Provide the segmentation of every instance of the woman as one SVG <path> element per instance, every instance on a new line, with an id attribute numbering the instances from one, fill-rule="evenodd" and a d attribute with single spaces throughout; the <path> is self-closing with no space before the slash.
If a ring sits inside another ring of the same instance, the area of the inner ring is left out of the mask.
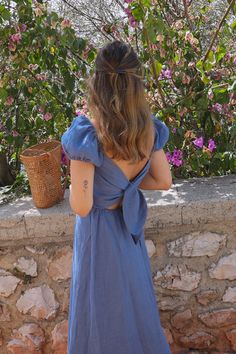
<path id="1" fill-rule="evenodd" d="M 95 61 L 96 67 L 95 73 L 87 80 L 87 93 L 88 105 L 92 118 L 81 114 L 75 118 L 67 131 L 62 135 L 61 142 L 67 156 L 71 161 L 70 205 L 76 215 L 74 238 L 69 311 L 68 354 L 171 354 L 170 349 L 160 323 L 159 313 L 153 287 L 150 265 L 144 239 L 144 227 L 147 211 L 147 204 L 140 189 L 153 190 L 168 190 L 171 186 L 172 180 L 168 162 L 162 149 L 169 137 L 169 130 L 164 123 L 152 115 L 145 97 L 141 63 L 131 46 L 119 41 L 113 41 L 100 49 Z"/>

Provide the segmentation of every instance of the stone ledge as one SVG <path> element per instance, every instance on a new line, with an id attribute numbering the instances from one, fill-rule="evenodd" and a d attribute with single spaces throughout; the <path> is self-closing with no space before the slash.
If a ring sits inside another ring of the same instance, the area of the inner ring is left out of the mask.
<path id="1" fill-rule="evenodd" d="M 147 201 L 148 207 L 148 214 L 145 229 L 173 227 L 179 225 L 197 224 L 201 223 L 222 222 L 230 221 L 236 219 L 236 175 L 203 178 L 193 178 L 188 180 L 182 179 L 175 180 L 171 189 L 167 191 L 143 191 Z M 43 209 L 36 208 L 31 197 L 20 198 L 11 203 L 0 207 L 0 236 L 1 246 L 5 243 L 14 242 L 20 243 L 26 239 L 36 243 L 41 242 L 64 241 L 71 238 L 73 235 L 75 215 L 70 208 L 69 201 L 69 190 L 66 191 L 64 200 L 51 208 Z"/>

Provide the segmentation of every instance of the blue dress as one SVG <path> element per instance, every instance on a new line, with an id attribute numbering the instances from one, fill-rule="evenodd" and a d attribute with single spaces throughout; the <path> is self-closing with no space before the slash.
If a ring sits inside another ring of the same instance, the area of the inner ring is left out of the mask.
<path id="1" fill-rule="evenodd" d="M 76 214 L 75 221 L 73 246 L 72 271 L 70 287 L 69 317 L 68 324 L 68 354 L 172 354 L 160 322 L 160 317 L 153 286 L 151 270 L 144 237 L 144 227 L 147 211 L 147 203 L 141 191 L 138 187 L 150 166 L 150 159 L 137 176 L 130 182 L 120 168 L 107 156 L 103 154 L 97 137 L 95 128 L 86 115 L 80 115 L 74 118 L 70 126 L 61 137 L 61 142 L 66 155 L 70 159 L 88 161 L 95 165 L 94 186 L 94 201 L 92 209 L 87 216 L 83 217 Z M 155 139 L 153 151 L 160 149 L 164 146 L 169 137 L 169 129 L 164 123 L 152 115 L 155 129 Z M 123 196 L 122 206 L 117 209 L 105 209 L 118 201 Z"/>

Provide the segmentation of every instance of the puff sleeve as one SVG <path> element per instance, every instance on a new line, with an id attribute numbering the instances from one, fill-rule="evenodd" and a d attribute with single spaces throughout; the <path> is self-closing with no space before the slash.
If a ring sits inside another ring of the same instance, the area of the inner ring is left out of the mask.
<path id="1" fill-rule="evenodd" d="M 153 124 L 154 122 L 155 136 L 153 152 L 154 151 L 162 149 L 167 142 L 169 138 L 169 129 L 166 124 L 157 118 L 153 115 L 152 114 Z"/>
<path id="2" fill-rule="evenodd" d="M 97 137 L 95 128 L 89 119 L 89 118 L 84 115 L 79 115 L 74 118 L 69 128 L 65 131 L 61 137 L 61 143 L 66 156 L 71 160 L 79 160 L 88 162 L 92 163 L 96 166 L 100 167 L 103 161 L 103 156 L 101 151 L 99 148 L 99 143 Z"/>

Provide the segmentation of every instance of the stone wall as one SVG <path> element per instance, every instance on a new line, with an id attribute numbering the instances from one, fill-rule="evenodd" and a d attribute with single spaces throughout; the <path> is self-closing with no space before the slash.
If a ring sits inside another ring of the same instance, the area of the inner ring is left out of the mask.
<path id="1" fill-rule="evenodd" d="M 170 191 L 144 191 L 148 204 L 148 216 L 145 228 L 145 237 L 153 274 L 153 280 L 162 324 L 171 347 L 173 354 L 196 353 L 236 353 L 236 175 L 175 181 Z M 31 198 L 23 198 L 0 208 L 0 353 L 24 354 L 66 354 L 70 278 L 74 224 L 74 215 L 70 209 L 68 199 L 68 191 L 66 191 L 65 200 L 52 208 L 44 209 L 36 209 Z"/>

